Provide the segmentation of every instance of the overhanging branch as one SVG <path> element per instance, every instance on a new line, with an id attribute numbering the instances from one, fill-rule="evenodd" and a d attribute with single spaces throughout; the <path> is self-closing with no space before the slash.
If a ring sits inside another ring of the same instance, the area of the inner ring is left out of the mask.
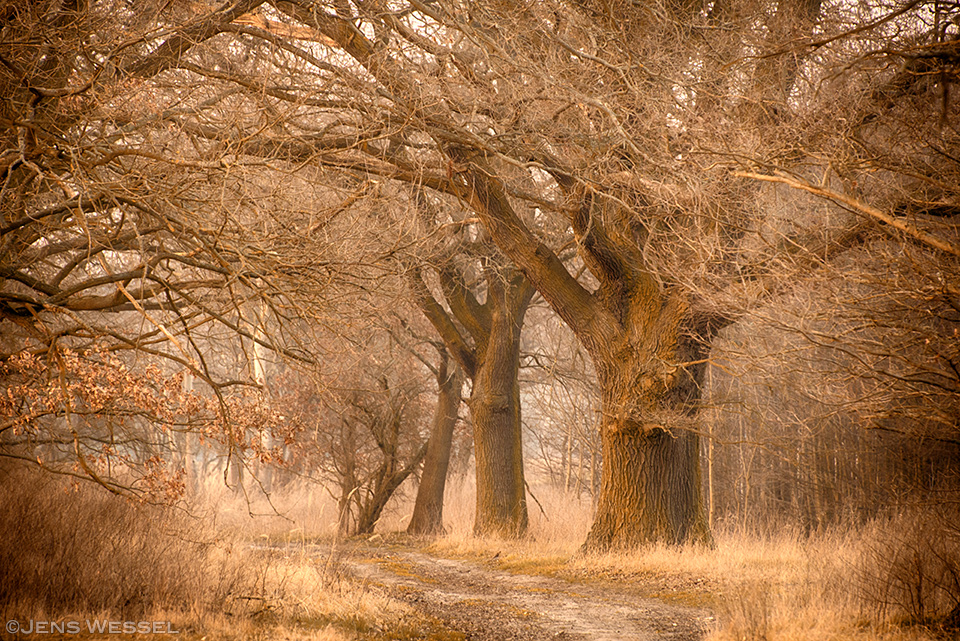
<path id="1" fill-rule="evenodd" d="M 926 232 L 908 223 L 868 205 L 853 197 L 821 186 L 815 186 L 804 180 L 789 176 L 781 172 L 771 175 L 749 172 L 735 171 L 734 176 L 767 182 L 780 183 L 791 187 L 843 205 L 861 215 L 874 219 L 903 232 L 931 248 L 960 257 L 960 246 L 949 242 Z"/>

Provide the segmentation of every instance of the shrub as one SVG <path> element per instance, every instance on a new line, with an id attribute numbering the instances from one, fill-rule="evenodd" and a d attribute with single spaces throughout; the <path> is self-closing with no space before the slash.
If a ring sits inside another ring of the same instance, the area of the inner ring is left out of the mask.
<path id="1" fill-rule="evenodd" d="M 70 612 L 109 612 L 126 616 L 142 615 L 155 608 L 187 609 L 218 609 L 226 607 L 230 599 L 251 584 L 248 554 L 244 563 L 225 541 L 220 541 L 194 518 L 176 507 L 138 504 L 115 496 L 88 482 L 74 484 L 63 478 L 17 467 L 0 469 L 0 606 L 11 615 L 26 615 L 39 612 L 54 615 Z"/>
<path id="2" fill-rule="evenodd" d="M 960 506 L 956 503 L 941 503 L 934 506 L 913 507 L 895 516 L 875 524 L 871 543 L 867 547 L 860 575 L 861 601 L 876 619 L 912 623 L 933 624 L 956 628 L 960 622 Z"/>

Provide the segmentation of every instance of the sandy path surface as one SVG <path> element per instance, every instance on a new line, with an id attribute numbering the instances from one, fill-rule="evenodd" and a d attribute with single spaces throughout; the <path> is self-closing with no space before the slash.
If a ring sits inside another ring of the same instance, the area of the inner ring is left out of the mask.
<path id="1" fill-rule="evenodd" d="M 462 633 L 462 638 L 483 641 L 561 639 L 603 641 L 635 640 L 646 641 L 691 641 L 701 639 L 714 618 L 709 610 L 669 604 L 634 594 L 629 586 L 598 582 L 573 582 L 554 577 L 511 573 L 477 562 L 439 558 L 408 548 L 359 548 L 345 563 L 350 573 L 406 602 L 447 629 Z"/>

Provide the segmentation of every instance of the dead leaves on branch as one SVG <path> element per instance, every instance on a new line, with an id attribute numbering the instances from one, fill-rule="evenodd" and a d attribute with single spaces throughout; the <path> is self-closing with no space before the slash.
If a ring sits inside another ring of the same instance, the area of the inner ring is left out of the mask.
<path id="1" fill-rule="evenodd" d="M 147 500 L 173 502 L 184 494 L 184 468 L 176 463 L 179 441 L 191 434 L 202 443 L 225 445 L 240 456 L 254 458 L 265 464 L 282 462 L 281 446 L 294 441 L 297 429 L 259 389 L 247 387 L 217 396 L 194 391 L 184 384 L 185 372 L 167 372 L 154 363 L 131 367 L 115 354 L 97 350 L 79 351 L 56 347 L 44 359 L 24 350 L 10 357 L 0 366 L 3 388 L 0 392 L 0 457 L 23 459 L 67 474 L 88 477 L 117 491 Z M 264 445 L 269 442 L 281 444 L 272 448 Z"/>

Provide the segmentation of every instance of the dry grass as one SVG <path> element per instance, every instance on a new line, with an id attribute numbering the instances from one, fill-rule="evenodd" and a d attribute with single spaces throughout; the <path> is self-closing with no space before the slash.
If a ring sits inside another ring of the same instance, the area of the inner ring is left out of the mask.
<path id="1" fill-rule="evenodd" d="M 21 469 L 4 470 L 0 502 L 0 601 L 8 614 L 73 611 L 112 612 L 124 616 L 143 616 L 152 607 L 224 609 L 231 594 L 244 590 L 244 569 L 228 557 L 226 548 L 211 538 L 198 535 L 198 523 L 182 511 L 132 503 L 112 496 L 89 484 L 72 486 L 64 480 Z"/>
<path id="2" fill-rule="evenodd" d="M 336 516 L 332 503 L 313 487 L 293 487 L 273 497 L 272 505 L 211 486 L 203 509 L 194 511 L 130 504 L 89 485 L 78 486 L 29 471 L 0 469 L 0 609 L 7 620 L 170 620 L 186 640 L 279 639 L 321 641 L 382 638 L 388 630 L 396 638 L 420 638 L 423 623 L 410 608 L 352 579 L 344 569 L 341 544 L 334 539 Z M 709 641 L 788 641 L 812 639 L 918 641 L 940 637 L 923 625 L 943 616 L 960 600 L 960 519 L 952 512 L 913 511 L 857 529 L 839 529 L 808 537 L 789 530 L 765 536 L 718 528 L 715 547 L 653 546 L 636 552 L 582 555 L 578 551 L 592 520 L 592 504 L 547 486 L 533 487 L 538 502 L 530 501 L 530 533 L 521 542 L 477 538 L 472 535 L 474 493 L 471 480 L 452 479 L 445 509 L 448 534 L 430 544 L 434 554 L 476 558 L 511 571 L 555 575 L 578 581 L 596 581 L 676 603 L 714 609 L 718 619 Z M 398 500 L 378 527 L 382 533 L 405 528 L 410 501 Z"/>
<path id="3" fill-rule="evenodd" d="M 253 483 L 247 482 L 244 493 L 225 486 L 222 476 L 214 475 L 207 479 L 191 502 L 191 512 L 198 514 L 218 530 L 240 532 L 247 538 L 257 537 L 286 542 L 309 540 L 332 540 L 337 535 L 337 507 L 333 498 L 317 484 L 306 482 L 294 482 L 271 494 L 269 498 Z"/>
<path id="4" fill-rule="evenodd" d="M 575 553 L 586 536 L 592 521 L 592 507 L 589 497 L 577 497 L 552 486 L 544 485 L 531 487 L 536 500 L 528 499 L 528 509 L 530 524 L 527 536 L 521 541 L 510 541 L 509 546 L 496 539 L 484 539 L 473 536 L 473 526 L 475 506 L 475 489 L 472 478 L 458 478 L 448 484 L 444 508 L 444 521 L 447 534 L 435 542 L 431 548 L 438 552 L 466 556 L 480 556 L 501 553 L 501 558 L 554 557 L 569 557 Z"/>
<path id="5" fill-rule="evenodd" d="M 894 515 L 871 524 L 863 533 L 862 558 L 858 573 L 861 603 L 878 620 L 938 625 L 944 623 L 953 628 L 960 638 L 960 502 L 954 500 L 931 505 L 912 505 Z"/>
<path id="6" fill-rule="evenodd" d="M 433 543 L 430 549 L 438 554 L 477 558 L 517 572 L 555 574 L 572 580 L 603 581 L 678 604 L 712 608 L 718 617 L 708 641 L 796 641 L 812 639 L 911 641 L 942 638 L 951 634 L 921 625 L 909 612 L 910 594 L 917 587 L 917 549 L 925 549 L 927 603 L 942 615 L 949 610 L 955 592 L 930 588 L 932 575 L 944 586 L 952 578 L 949 560 L 960 561 L 960 544 L 943 545 L 950 535 L 943 521 L 923 526 L 904 516 L 859 528 L 839 528 L 807 537 L 789 529 L 768 536 L 721 528 L 715 532 L 715 546 L 654 546 L 633 552 L 583 555 L 578 551 L 591 522 L 590 503 L 546 489 L 535 490 L 549 518 L 531 509 L 531 532 L 525 540 L 507 542 L 473 537 L 469 529 L 472 518 L 470 487 L 455 488 L 453 506 L 447 508 L 449 534 Z M 905 560 L 898 566 L 891 562 L 897 558 Z M 938 546 L 925 545 L 934 540 L 941 542 Z"/>
<path id="7" fill-rule="evenodd" d="M 382 630 L 399 627 L 410 615 L 407 607 L 351 579 L 344 569 L 336 547 L 308 544 L 307 531 L 312 524 L 322 531 L 327 525 L 318 521 L 298 524 L 292 519 L 240 517 L 245 501 L 221 495 L 200 517 L 183 509 L 135 504 L 113 496 L 87 483 L 77 485 L 27 469 L 0 469 L 0 615 L 7 621 L 79 621 L 85 630 L 86 620 L 167 622 L 182 633 L 174 638 L 215 640 L 256 639 L 325 640 L 376 638 Z M 252 544 L 247 528 L 280 533 L 285 524 L 288 542 L 281 546 Z M 295 502 L 304 497 L 283 497 Z M 312 541 L 319 532 L 310 531 Z"/>
<path id="8" fill-rule="evenodd" d="M 807 537 L 791 534 L 765 539 L 725 533 L 719 537 L 716 553 L 716 568 L 710 573 L 711 581 L 720 586 L 719 615 L 720 624 L 710 637 L 711 641 L 743 640 L 788 641 L 811 639 L 882 639 L 892 641 L 910 641 L 941 638 L 951 633 L 874 606 L 875 597 L 886 589 L 887 571 L 868 572 L 880 535 L 899 525 L 895 519 L 856 529 L 840 529 Z M 690 551 L 683 569 L 710 571 L 709 551 Z"/>

